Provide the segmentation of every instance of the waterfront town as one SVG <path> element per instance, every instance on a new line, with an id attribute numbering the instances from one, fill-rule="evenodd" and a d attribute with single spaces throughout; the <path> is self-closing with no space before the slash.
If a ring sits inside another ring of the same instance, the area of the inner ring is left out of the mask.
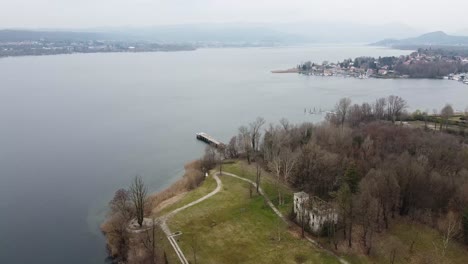
<path id="1" fill-rule="evenodd" d="M 420 49 L 406 56 L 392 57 L 381 57 L 377 58 L 369 57 L 360 57 L 353 59 L 348 59 L 336 63 L 325 61 L 321 63 L 314 63 L 310 61 L 300 64 L 295 68 L 282 71 L 271 71 L 274 73 L 289 73 L 294 72 L 307 75 L 322 76 L 334 76 L 351 77 L 363 79 L 372 78 L 386 78 L 390 79 L 397 78 L 419 78 L 444 79 L 458 81 L 468 85 L 468 54 L 455 53 L 460 55 L 453 55 L 447 51 L 441 50 Z"/>
<path id="2" fill-rule="evenodd" d="M 0 57 L 27 56 L 53 55 L 62 54 L 85 53 L 98 53 L 121 52 L 143 52 L 170 51 L 192 50 L 196 49 L 192 45 L 178 44 L 165 44 L 137 41 L 121 41 L 99 40 L 52 40 L 42 39 L 40 40 L 4 41 L 0 41 Z"/>

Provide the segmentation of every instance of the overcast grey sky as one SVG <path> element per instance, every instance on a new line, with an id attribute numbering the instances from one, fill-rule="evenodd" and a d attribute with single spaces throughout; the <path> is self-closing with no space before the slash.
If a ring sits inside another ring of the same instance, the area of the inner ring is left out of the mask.
<path id="1" fill-rule="evenodd" d="M 289 22 L 309 20 L 332 21 L 345 21 L 366 24 L 375 24 L 402 23 L 413 27 L 431 30 L 456 30 L 468 27 L 468 0 L 390 0 L 386 1 L 378 0 L 0 0 L 0 28 L 22 27 L 33 28 L 75 28 L 109 26 L 143 26 L 169 24 L 245 22 Z"/>

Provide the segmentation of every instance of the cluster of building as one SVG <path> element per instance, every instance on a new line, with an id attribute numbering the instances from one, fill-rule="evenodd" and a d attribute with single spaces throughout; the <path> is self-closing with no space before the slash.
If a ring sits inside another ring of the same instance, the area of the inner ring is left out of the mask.
<path id="1" fill-rule="evenodd" d="M 389 66 L 385 65 L 381 67 L 377 68 L 371 68 L 364 66 L 355 66 L 353 62 L 346 65 L 348 66 L 343 67 L 343 63 L 336 63 L 314 64 L 311 65 L 310 69 L 303 69 L 299 68 L 299 71 L 301 74 L 318 76 L 332 76 L 353 77 L 363 79 L 374 77 L 375 78 L 379 77 L 383 78 L 387 76 L 391 76 L 395 77 L 395 71 L 390 68 Z M 408 76 L 400 76 L 403 77 L 410 77 Z"/>
<path id="2" fill-rule="evenodd" d="M 408 56 L 400 56 L 406 59 L 403 63 L 404 64 L 408 65 L 413 63 L 426 62 L 442 61 L 445 62 L 458 62 L 462 64 L 468 64 L 468 56 L 464 56 L 458 55 L 455 56 L 445 55 L 441 52 L 441 53 L 436 52 L 438 51 L 433 52 L 427 51 L 417 51 L 419 52 L 414 52 Z"/>
<path id="3" fill-rule="evenodd" d="M 468 73 L 464 73 L 460 74 L 449 74 L 448 76 L 444 77 L 444 79 L 458 81 L 468 85 Z"/>
<path id="4" fill-rule="evenodd" d="M 377 58 L 367 57 L 359 57 L 352 60 L 350 59 L 335 63 L 331 63 L 326 61 L 320 64 L 308 62 L 298 65 L 295 71 L 306 75 L 325 76 L 332 76 L 353 77 L 362 79 L 369 78 L 442 78 L 460 81 L 468 84 L 468 74 L 463 73 L 468 71 L 468 57 L 460 56 L 448 56 L 434 52 L 414 52 L 408 56 L 390 57 L 381 57 Z"/>
<path id="5" fill-rule="evenodd" d="M 163 44 L 143 42 L 109 41 L 86 40 L 80 41 L 70 41 L 64 40 L 58 41 L 41 40 L 37 41 L 0 42 L 0 57 L 39 55 L 69 54 L 76 53 L 92 53 L 115 52 L 143 52 L 166 51 L 192 50 L 195 48 L 189 45 L 167 44 Z"/>

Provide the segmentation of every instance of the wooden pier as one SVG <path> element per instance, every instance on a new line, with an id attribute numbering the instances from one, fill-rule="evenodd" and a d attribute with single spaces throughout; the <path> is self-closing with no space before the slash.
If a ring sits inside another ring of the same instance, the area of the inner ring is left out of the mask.
<path id="1" fill-rule="evenodd" d="M 221 147 L 225 145 L 221 142 L 215 139 L 209 135 L 205 133 L 201 132 L 202 133 L 197 133 L 196 136 L 197 139 L 205 142 L 206 143 L 211 145 L 215 147 Z"/>

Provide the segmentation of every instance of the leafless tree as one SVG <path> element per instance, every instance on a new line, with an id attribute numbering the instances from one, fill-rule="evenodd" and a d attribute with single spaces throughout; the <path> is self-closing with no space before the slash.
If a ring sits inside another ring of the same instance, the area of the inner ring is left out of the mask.
<path id="1" fill-rule="evenodd" d="M 217 148 L 216 149 L 215 160 L 217 165 L 219 166 L 219 173 L 221 176 L 222 172 L 222 168 L 224 161 L 226 157 L 226 151 L 225 147 L 219 147 Z"/>
<path id="2" fill-rule="evenodd" d="M 363 159 L 366 160 L 369 158 L 371 158 L 374 150 L 374 142 L 368 135 L 364 140 L 362 144 L 361 143 L 361 148 L 363 156 Z"/>
<path id="3" fill-rule="evenodd" d="M 280 121 L 280 123 L 285 131 L 288 131 L 290 127 L 291 126 L 289 122 L 286 118 L 282 118 Z"/>
<path id="4" fill-rule="evenodd" d="M 277 238 L 278 242 L 280 242 L 282 238 L 282 231 L 284 227 L 284 223 L 282 219 L 278 217 L 276 218 L 277 220 Z"/>
<path id="5" fill-rule="evenodd" d="M 373 106 L 373 109 L 374 115 L 377 120 L 381 120 L 384 119 L 385 115 L 385 108 L 387 104 L 387 102 L 386 98 L 380 98 L 378 99 L 377 99 Z"/>
<path id="6" fill-rule="evenodd" d="M 376 188 L 377 190 L 375 179 L 371 177 L 366 177 L 360 182 L 359 193 L 357 197 L 356 208 L 357 213 L 356 213 L 358 222 L 362 227 L 362 234 L 361 238 L 363 245 L 366 250 L 366 254 L 369 255 L 372 249 L 375 220 L 377 218 L 378 206 L 378 202 L 374 195 Z"/>
<path id="7" fill-rule="evenodd" d="M 113 198 L 109 204 L 109 205 L 111 209 L 111 214 L 115 216 L 116 214 L 120 214 L 122 216 L 123 220 L 127 222 L 131 220 L 134 216 L 134 212 L 131 205 L 131 201 L 130 196 L 128 191 L 124 189 L 120 189 L 115 192 L 115 193 Z"/>
<path id="8" fill-rule="evenodd" d="M 124 219 L 121 214 L 116 214 L 106 222 L 106 227 L 103 231 L 107 238 L 108 244 L 108 250 L 110 255 L 116 259 L 114 260 L 120 262 L 125 263 L 128 257 L 128 254 L 130 242 L 130 238 L 127 229 L 128 225 L 128 221 Z"/>
<path id="9" fill-rule="evenodd" d="M 453 116 L 454 115 L 454 111 L 451 105 L 450 104 L 446 104 L 442 109 L 440 114 L 442 119 L 443 119 L 443 123 L 442 121 L 441 124 L 441 131 L 442 129 L 442 123 L 445 125 L 445 129 L 448 129 L 448 122 L 449 118 Z"/>
<path id="10" fill-rule="evenodd" d="M 265 144 L 269 150 L 267 155 L 268 159 L 268 166 L 274 173 L 276 177 L 276 185 L 278 193 L 278 205 L 284 205 L 284 200 L 283 195 L 281 191 L 281 183 L 289 179 L 295 166 L 297 159 L 296 153 L 291 152 L 288 145 L 289 140 L 290 140 L 286 130 L 281 128 L 275 129 L 270 125 L 270 130 L 267 131 L 268 135 L 265 140 L 270 142 L 264 142 L 264 146 Z"/>
<path id="11" fill-rule="evenodd" d="M 246 156 L 249 165 L 251 162 L 252 150 L 252 143 L 251 136 L 249 130 L 246 126 L 241 126 L 240 128 L 239 126 L 239 131 L 238 140 L 239 148 Z"/>
<path id="12" fill-rule="evenodd" d="M 390 118 L 393 124 L 396 120 L 400 118 L 400 116 L 407 107 L 408 109 L 408 105 L 404 99 L 398 96 L 394 95 L 390 95 L 387 100 L 388 103 L 387 108 L 387 113 L 389 118 Z"/>
<path id="13" fill-rule="evenodd" d="M 351 105 L 351 99 L 349 98 L 342 98 L 337 104 L 335 107 L 336 116 L 337 116 L 339 123 L 343 128 L 345 121 L 347 117 L 348 112 Z"/>
<path id="14" fill-rule="evenodd" d="M 442 258 L 445 258 L 448 247 L 450 242 L 455 236 L 460 229 L 460 221 L 456 214 L 452 212 L 447 213 L 447 217 L 444 229 L 443 236 L 441 251 L 441 254 Z"/>
<path id="15" fill-rule="evenodd" d="M 371 121 L 373 117 L 372 106 L 368 103 L 363 103 L 361 106 L 361 111 L 363 120 L 366 121 Z"/>
<path id="16" fill-rule="evenodd" d="M 258 151 L 258 147 L 261 136 L 261 132 L 260 131 L 261 127 L 265 124 L 265 120 L 261 117 L 258 117 L 255 121 L 249 124 L 250 128 L 250 134 L 252 146 L 253 151 Z"/>
<path id="17" fill-rule="evenodd" d="M 437 119 L 436 117 L 438 113 L 437 109 L 434 108 L 432 111 L 433 115 L 434 119 L 433 117 L 434 125 L 434 130 L 437 130 Z"/>
<path id="18" fill-rule="evenodd" d="M 270 161 L 273 156 L 278 156 L 282 149 L 288 147 L 290 140 L 288 131 L 283 128 L 284 127 L 276 126 L 276 127 L 271 123 L 268 128 L 265 132 L 262 148 L 263 156 L 266 161 Z"/>
<path id="19" fill-rule="evenodd" d="M 327 228 L 327 236 L 330 244 L 331 242 L 334 246 L 335 250 L 338 250 L 338 242 L 339 244 L 337 233 L 337 223 L 334 221 L 327 221 L 326 220 L 325 225 Z"/>
<path id="20" fill-rule="evenodd" d="M 207 145 L 205 149 L 205 153 L 202 159 L 202 164 L 201 166 L 204 173 L 205 173 L 212 169 L 216 166 L 216 155 L 217 155 L 216 151 L 214 147 L 210 145 Z"/>
<path id="21" fill-rule="evenodd" d="M 238 141 L 236 136 L 235 136 L 231 138 L 227 147 L 227 153 L 229 158 L 237 158 L 238 156 Z"/>
<path id="22" fill-rule="evenodd" d="M 398 183 L 395 174 L 389 168 L 384 171 L 380 170 L 371 169 L 368 173 L 366 177 L 368 180 L 373 182 L 373 189 L 375 194 L 374 196 L 378 201 L 380 209 L 385 226 L 387 230 L 389 226 L 389 216 L 394 205 L 398 203 L 399 194 L 400 192 Z"/>
<path id="23" fill-rule="evenodd" d="M 311 142 L 299 150 L 295 171 L 293 169 L 293 177 L 289 180 L 294 182 L 292 183 L 299 188 L 321 197 L 327 197 L 336 185 L 338 180 L 339 166 L 340 161 L 338 155 L 325 150 L 317 144 L 313 142 Z"/>
<path id="24" fill-rule="evenodd" d="M 144 218 L 146 199 L 147 201 L 147 188 L 144 183 L 141 177 L 142 176 L 135 176 L 135 177 L 129 190 L 131 199 L 134 206 L 135 213 L 137 218 L 137 221 L 140 227 L 142 226 Z"/>
<path id="25" fill-rule="evenodd" d="M 281 183 L 281 176 L 282 166 L 283 164 L 281 159 L 280 154 L 275 154 L 268 163 L 268 165 L 269 169 L 273 172 L 276 178 L 276 186 L 278 194 L 278 205 L 281 205 L 282 201 L 281 194 L 280 181 Z"/>
<path id="26" fill-rule="evenodd" d="M 334 195 L 335 197 L 335 201 L 338 205 L 341 219 L 344 225 L 344 230 L 343 228 L 344 235 L 344 239 L 348 238 L 348 245 L 351 249 L 352 245 L 352 236 L 354 220 L 354 214 L 355 214 L 354 210 L 352 193 L 350 187 L 345 182 L 340 188 Z"/>
<path id="27" fill-rule="evenodd" d="M 402 113 L 408 106 L 406 102 L 403 98 L 394 95 L 390 95 L 387 100 L 388 103 L 387 110 L 388 115 L 392 122 L 393 123 L 395 123 L 396 119 L 400 119 L 399 118 Z"/>
<path id="28" fill-rule="evenodd" d="M 291 179 L 292 173 L 295 168 L 298 161 L 298 154 L 297 152 L 293 152 L 288 148 L 286 148 L 286 150 L 282 152 L 281 159 L 282 159 L 283 167 L 283 177 L 285 182 L 289 182 Z"/>
<path id="29" fill-rule="evenodd" d="M 357 104 L 353 104 L 349 109 L 348 117 L 347 119 L 350 126 L 354 127 L 360 124 L 361 121 L 364 121 L 363 112 L 362 114 L 361 107 Z"/>

